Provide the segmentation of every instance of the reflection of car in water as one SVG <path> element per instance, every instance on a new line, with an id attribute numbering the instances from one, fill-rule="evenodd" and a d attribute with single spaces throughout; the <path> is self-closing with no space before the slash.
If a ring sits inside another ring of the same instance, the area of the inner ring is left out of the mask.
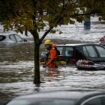
<path id="1" fill-rule="evenodd" d="M 14 99 L 7 104 L 5 105 L 105 105 L 105 92 L 87 91 L 52 91 L 54 92 L 38 93 L 30 95 L 22 96 L 21 96 Z"/>
<path id="2" fill-rule="evenodd" d="M 82 43 L 80 44 L 67 44 L 57 45 L 58 50 L 60 51 L 59 60 L 61 61 L 65 61 L 68 63 L 66 64 L 71 64 L 75 65 L 77 62 L 77 61 L 82 59 L 85 60 L 89 60 L 95 63 L 105 63 L 105 48 L 102 46 L 98 44 L 86 44 Z M 42 58 L 41 60 L 43 60 Z M 44 59 L 44 56 L 43 57 Z"/>
<path id="3" fill-rule="evenodd" d="M 20 35 L 16 34 L 12 33 L 14 34 L 10 33 L 0 33 L 0 46 L 11 46 L 17 44 L 26 42 L 27 40 L 21 37 Z"/>

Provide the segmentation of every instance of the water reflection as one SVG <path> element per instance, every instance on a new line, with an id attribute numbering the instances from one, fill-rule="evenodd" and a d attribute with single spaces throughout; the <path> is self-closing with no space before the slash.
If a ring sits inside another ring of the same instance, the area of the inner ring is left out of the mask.
<path id="1" fill-rule="evenodd" d="M 46 80 L 47 81 L 51 81 L 56 80 L 56 77 L 57 79 L 60 75 L 60 72 L 58 68 L 54 68 L 56 69 L 52 68 L 48 69 L 49 68 L 45 68 L 45 71 L 41 74 L 45 76 L 43 76 Z"/>

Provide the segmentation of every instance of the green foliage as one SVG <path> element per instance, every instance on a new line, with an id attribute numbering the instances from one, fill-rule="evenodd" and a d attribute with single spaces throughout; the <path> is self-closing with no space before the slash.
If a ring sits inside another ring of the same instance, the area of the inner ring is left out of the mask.
<path id="1" fill-rule="evenodd" d="M 0 22 L 5 25 L 4 26 L 6 30 L 11 29 L 16 29 L 17 31 L 21 31 L 21 32 L 25 30 L 25 29 L 29 30 L 29 31 L 34 29 L 38 31 L 44 27 L 46 21 L 48 22 L 50 27 L 54 27 L 60 24 L 68 24 L 70 21 L 70 16 L 74 14 L 77 7 L 77 4 L 72 1 L 74 0 L 0 0 Z"/>
<path id="2" fill-rule="evenodd" d="M 81 6 L 83 11 L 83 7 L 85 7 L 84 12 L 84 13 L 88 13 L 89 15 L 93 14 L 94 14 L 98 15 L 104 19 L 105 19 L 105 0 L 90 0 L 92 1 L 88 0 L 80 0 L 80 8 Z M 90 13 L 91 14 L 89 14 L 89 13 Z"/>
<path id="3" fill-rule="evenodd" d="M 0 22 L 5 26 L 3 27 L 7 30 L 10 29 L 14 29 L 17 31 L 23 32 L 25 30 L 29 30 L 27 31 L 33 30 L 40 31 L 40 29 L 42 29 L 47 25 L 45 24 L 47 21 L 50 27 L 55 27 L 58 25 L 71 23 L 72 24 L 75 22 L 70 19 L 70 17 L 71 17 L 75 19 L 80 22 L 84 19 L 84 15 L 77 15 L 80 14 L 80 10 L 82 10 L 83 14 L 87 14 L 91 15 L 92 14 L 90 13 L 99 15 L 102 19 L 105 19 L 105 1 L 103 0 L 91 0 L 91 3 L 90 0 L 79 0 L 79 3 L 72 0 L 0 0 Z"/>

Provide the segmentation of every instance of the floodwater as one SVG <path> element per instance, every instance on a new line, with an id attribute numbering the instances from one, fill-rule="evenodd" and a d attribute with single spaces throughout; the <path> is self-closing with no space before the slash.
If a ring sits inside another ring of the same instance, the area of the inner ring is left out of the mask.
<path id="1" fill-rule="evenodd" d="M 20 45 L 10 48 L 0 48 L 0 105 L 1 105 L 14 97 L 27 94 L 33 93 L 37 92 L 37 88 L 33 83 L 34 73 L 33 50 L 33 44 L 28 43 L 26 44 Z M 80 71 L 78 70 L 74 67 L 63 65 L 58 68 L 58 70 L 50 71 L 49 72 L 47 68 L 40 67 L 41 69 L 41 85 L 39 89 L 39 91 L 64 90 L 64 89 L 75 90 L 104 90 L 105 88 L 105 71 Z"/>

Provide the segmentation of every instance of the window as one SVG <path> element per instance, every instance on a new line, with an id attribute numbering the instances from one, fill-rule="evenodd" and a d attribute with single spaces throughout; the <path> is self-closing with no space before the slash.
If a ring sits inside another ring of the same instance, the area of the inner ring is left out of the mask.
<path id="1" fill-rule="evenodd" d="M 105 105 L 105 95 L 100 95 L 93 97 L 83 102 L 81 105 Z"/>
<path id="2" fill-rule="evenodd" d="M 88 101 L 83 104 L 80 105 L 102 105 L 101 102 L 100 98 L 94 98 Z"/>
<path id="3" fill-rule="evenodd" d="M 6 37 L 1 35 L 0 36 L 0 41 L 3 41 Z"/>
<path id="4" fill-rule="evenodd" d="M 16 42 L 16 39 L 14 35 L 10 35 L 9 38 L 11 40 Z"/>
<path id="5" fill-rule="evenodd" d="M 105 57 L 105 48 L 104 48 L 100 46 L 96 46 L 96 48 L 100 56 L 101 57 Z"/>
<path id="6" fill-rule="evenodd" d="M 89 56 L 87 51 L 86 47 L 83 47 L 83 52 L 86 57 L 88 57 Z"/>
<path id="7" fill-rule="evenodd" d="M 60 55 L 63 55 L 63 47 L 59 46 L 57 46 L 57 48 L 60 52 Z"/>
<path id="8" fill-rule="evenodd" d="M 73 55 L 73 48 L 71 47 L 66 47 L 65 55 L 68 56 L 72 57 Z"/>
<path id="9" fill-rule="evenodd" d="M 17 42 L 22 42 L 23 40 L 20 36 L 16 35 L 15 35 Z"/>
<path id="10" fill-rule="evenodd" d="M 103 96 L 102 98 L 101 96 L 101 101 L 102 105 L 105 105 L 105 96 Z"/>
<path id="11" fill-rule="evenodd" d="M 97 53 L 94 47 L 92 46 L 86 46 L 84 47 L 83 48 L 84 54 L 89 57 L 94 57 L 92 58 L 97 57 L 98 57 Z"/>

